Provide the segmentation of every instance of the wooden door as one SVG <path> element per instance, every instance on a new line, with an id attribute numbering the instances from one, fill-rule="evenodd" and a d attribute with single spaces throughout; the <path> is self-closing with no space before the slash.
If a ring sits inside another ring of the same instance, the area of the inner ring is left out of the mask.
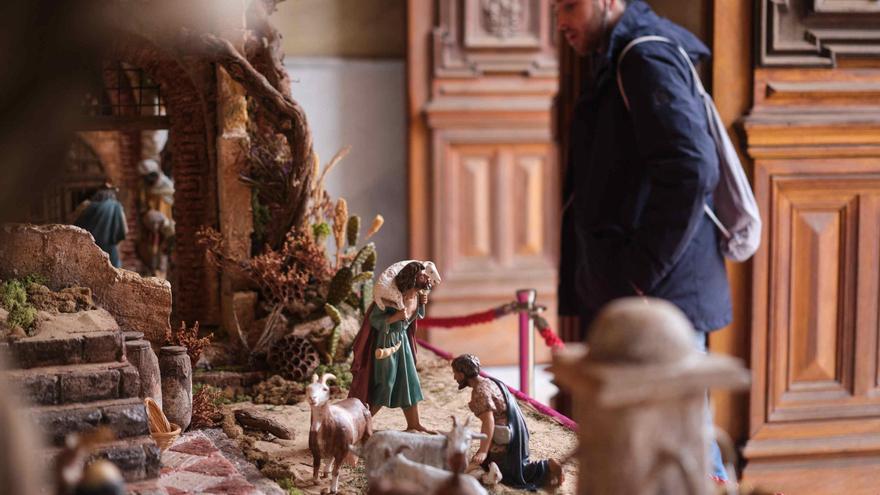
<path id="1" fill-rule="evenodd" d="M 749 153 L 755 161 L 754 186 L 765 223 L 763 245 L 753 261 L 751 357 L 754 381 L 750 407 L 750 438 L 746 447 L 745 479 L 770 489 L 799 494 L 829 493 L 876 494 L 880 460 L 880 224 L 880 66 L 874 57 L 880 54 L 880 10 L 876 2 L 817 0 L 791 0 L 784 5 L 770 0 L 758 2 L 762 33 L 754 79 L 754 107 L 745 121 Z"/>
<path id="2" fill-rule="evenodd" d="M 551 137 L 550 111 L 557 84 L 556 47 L 549 0 L 500 1 L 496 0 L 408 0 L 409 171 L 411 256 L 415 258 L 435 260 L 444 280 L 432 296 L 429 312 L 432 316 L 459 315 L 490 308 L 513 300 L 517 288 L 537 288 L 539 303 L 546 304 L 551 325 L 555 326 L 555 312 L 559 190 L 556 150 Z M 455 354 L 465 352 L 477 353 L 485 364 L 513 364 L 517 362 L 516 318 L 510 317 L 488 324 L 455 331 L 433 330 L 426 333 L 430 342 Z M 547 360 L 548 350 L 538 338 L 539 358 Z"/>

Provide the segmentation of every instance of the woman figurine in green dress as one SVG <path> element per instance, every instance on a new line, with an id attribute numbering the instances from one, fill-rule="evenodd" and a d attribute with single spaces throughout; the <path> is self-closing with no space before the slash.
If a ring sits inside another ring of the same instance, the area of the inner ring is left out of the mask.
<path id="1" fill-rule="evenodd" d="M 420 424 L 418 404 L 423 398 L 416 367 L 414 335 L 417 319 L 424 318 L 427 295 L 424 291 L 431 288 L 429 277 L 424 273 L 424 264 L 413 262 L 406 265 L 393 280 L 403 297 L 403 308 L 398 309 L 390 304 L 383 310 L 372 304 L 365 317 L 365 323 L 354 344 L 355 354 L 352 370 L 354 377 L 349 396 L 359 398 L 367 403 L 373 416 L 383 407 L 402 408 L 406 419 L 407 431 L 431 432 Z"/>

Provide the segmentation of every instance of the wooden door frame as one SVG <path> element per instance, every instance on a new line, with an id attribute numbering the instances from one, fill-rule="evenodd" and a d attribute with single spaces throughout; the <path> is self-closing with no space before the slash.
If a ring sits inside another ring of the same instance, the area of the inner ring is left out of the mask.
<path id="1" fill-rule="evenodd" d="M 430 34 L 434 21 L 433 0 L 407 0 L 407 49 L 406 62 L 407 80 L 408 174 L 408 197 L 409 257 L 413 259 L 430 259 L 431 233 L 430 222 L 433 217 L 431 195 L 429 169 L 429 134 L 424 110 L 430 95 Z"/>
<path id="2" fill-rule="evenodd" d="M 737 149 L 748 174 L 752 176 L 753 164 L 747 153 L 740 120 L 750 110 L 753 101 L 754 55 L 753 2 L 738 0 L 714 0 L 711 20 L 713 53 L 712 64 L 712 85 L 716 105 Z M 710 350 L 742 359 L 748 367 L 750 359 L 752 261 L 744 263 L 728 263 L 728 276 L 730 283 L 733 306 L 733 323 L 724 329 L 710 335 Z M 712 392 L 716 424 L 728 432 L 737 444 L 743 444 L 749 437 L 749 392 Z"/>

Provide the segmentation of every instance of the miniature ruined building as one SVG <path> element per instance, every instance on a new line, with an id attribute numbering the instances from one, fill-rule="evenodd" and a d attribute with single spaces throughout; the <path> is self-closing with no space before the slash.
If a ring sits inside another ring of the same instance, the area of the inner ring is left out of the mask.
<path id="1" fill-rule="evenodd" d="M 32 206 L 29 221 L 40 224 L 73 222 L 77 205 L 107 181 L 115 186 L 126 214 L 128 234 L 119 247 L 122 268 L 150 275 L 149 253 L 154 243 L 146 229 L 144 216 L 151 207 L 145 197 L 143 171 L 138 169 L 139 163 L 148 158 L 157 160 L 163 172 L 173 180 L 173 205 L 165 210 L 175 225 L 167 278 L 173 285 L 175 319 L 211 326 L 222 324 L 224 310 L 229 320 L 233 281 L 208 266 L 203 249 L 197 245 L 196 233 L 202 226 L 212 226 L 221 232 L 230 255 L 249 256 L 252 227 L 251 192 L 238 178 L 247 165 L 247 105 L 244 91 L 206 51 L 199 51 L 197 38 L 204 30 L 244 52 L 246 12 L 251 2 L 206 2 L 195 0 L 169 7 L 173 2 L 154 2 L 151 7 L 131 2 L 115 14 L 123 19 L 108 32 L 101 61 L 91 68 L 91 86 L 82 97 L 82 117 L 62 172 Z M 186 28 L 196 32 L 192 40 L 179 40 Z M 157 17 L 158 20 L 135 23 L 124 18 Z M 165 144 L 156 139 L 156 132 L 167 133 Z M 162 10 L 177 9 L 172 16 Z"/>
<path id="2" fill-rule="evenodd" d="M 72 330 L 63 328 L 18 339 L 0 349 L 11 354 L 15 369 L 9 374 L 30 399 L 34 414 L 57 450 L 66 434 L 108 424 L 120 438 L 116 455 L 128 480 L 157 476 L 159 459 L 149 438 L 137 371 L 124 358 L 123 332 L 141 332 L 156 347 L 162 344 L 174 307 L 174 320 L 199 321 L 204 325 L 220 325 L 233 299 L 235 280 L 210 268 L 195 235 L 202 226 L 216 227 L 224 237 L 224 247 L 230 256 L 248 257 L 252 229 L 251 190 L 238 179 L 248 160 L 248 106 L 244 89 L 233 80 L 269 93 L 262 105 L 285 107 L 271 115 L 287 129 L 298 130 L 290 115 L 299 108 L 278 89 L 290 85 L 285 77 L 272 72 L 273 55 L 245 50 L 246 22 L 260 22 L 270 1 L 194 0 L 181 3 L 162 0 L 155 2 L 108 2 L 108 11 L 94 14 L 93 36 L 103 40 L 98 61 L 88 69 L 93 74 L 91 87 L 81 95 L 81 116 L 64 169 L 31 208 L 31 221 L 40 225 L 3 225 L 0 229 L 0 280 L 39 276 L 53 292 L 73 285 L 90 289 L 97 309 L 67 315 L 79 322 Z M 173 214 L 176 227 L 169 281 L 138 276 L 144 262 L 135 253 L 143 234 L 143 179 L 138 167 L 150 145 L 145 138 L 161 128 L 169 132 L 161 167 L 174 179 Z M 117 186 L 130 231 L 119 247 L 124 267 L 134 271 L 114 269 L 86 231 L 67 224 L 78 203 L 107 181 Z M 305 145 L 290 148 L 312 153 L 307 131 L 297 134 Z M 260 73 L 244 58 L 246 52 Z"/>

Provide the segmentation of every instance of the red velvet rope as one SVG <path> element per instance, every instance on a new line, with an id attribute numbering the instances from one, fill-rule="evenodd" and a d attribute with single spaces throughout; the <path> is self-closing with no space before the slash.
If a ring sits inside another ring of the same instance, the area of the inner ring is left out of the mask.
<path id="1" fill-rule="evenodd" d="M 485 311 L 463 316 L 451 317 L 441 317 L 435 318 L 427 317 L 419 321 L 419 326 L 429 328 L 456 328 L 486 323 L 493 321 L 501 316 L 505 314 L 494 308 Z M 564 347 L 564 343 L 542 317 L 535 317 L 535 322 L 541 336 L 544 340 L 546 345 L 552 349 L 560 349 Z"/>
<path id="2" fill-rule="evenodd" d="M 427 317 L 418 321 L 419 327 L 444 328 L 452 328 L 468 326 L 490 322 L 494 320 L 498 317 L 494 308 L 489 310 L 464 316 L 450 317 L 439 317 L 437 318 Z"/>
<path id="3" fill-rule="evenodd" d="M 564 343 L 558 336 L 549 326 L 545 328 L 540 330 L 540 334 L 544 340 L 547 346 L 553 349 L 560 349 L 564 348 Z"/>

